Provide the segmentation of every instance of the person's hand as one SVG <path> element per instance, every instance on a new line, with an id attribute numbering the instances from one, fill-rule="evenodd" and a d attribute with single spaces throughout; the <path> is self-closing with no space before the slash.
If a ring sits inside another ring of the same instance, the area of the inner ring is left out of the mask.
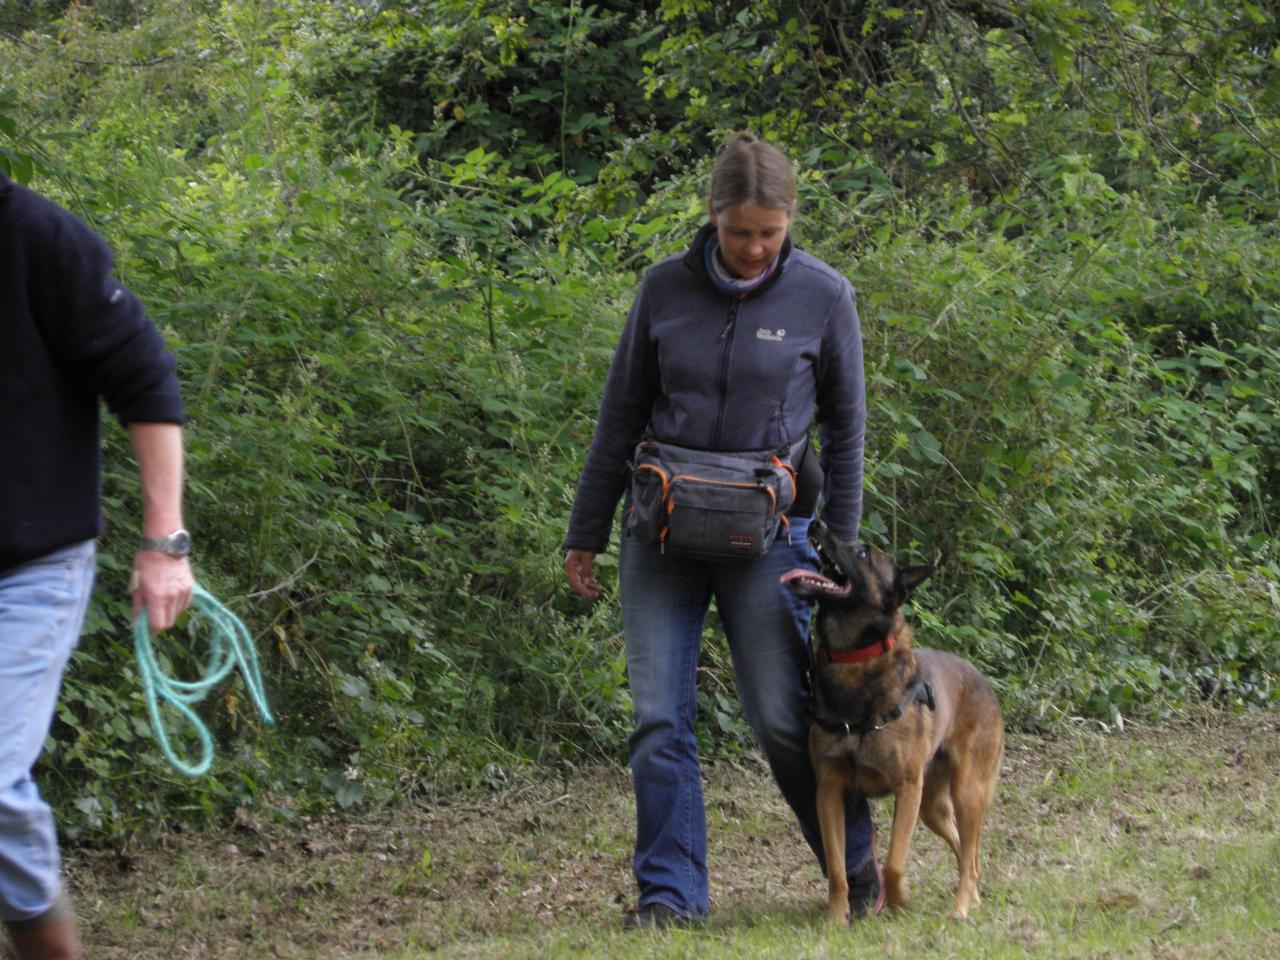
<path id="1" fill-rule="evenodd" d="M 188 559 L 184 557 L 174 557 L 160 551 L 139 551 L 136 556 L 131 587 L 134 619 L 144 607 L 147 612 L 149 631 L 155 634 L 172 626 L 178 616 L 190 603 L 194 582 Z"/>
<path id="2" fill-rule="evenodd" d="M 597 552 L 571 548 L 567 553 L 564 568 L 570 587 L 578 594 L 587 599 L 596 599 L 600 593 L 600 586 L 592 575 L 592 569 Z"/>

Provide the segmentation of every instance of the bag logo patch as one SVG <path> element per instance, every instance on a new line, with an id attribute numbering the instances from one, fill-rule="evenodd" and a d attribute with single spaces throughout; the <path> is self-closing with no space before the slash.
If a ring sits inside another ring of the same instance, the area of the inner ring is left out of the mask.
<path id="1" fill-rule="evenodd" d="M 729 546 L 733 548 L 744 549 L 750 550 L 754 544 L 754 537 L 747 535 L 729 535 L 728 540 Z"/>
<path id="2" fill-rule="evenodd" d="M 781 342 L 787 333 L 785 329 L 779 328 L 776 332 L 763 328 L 757 328 L 756 335 L 758 339 L 776 342 Z"/>

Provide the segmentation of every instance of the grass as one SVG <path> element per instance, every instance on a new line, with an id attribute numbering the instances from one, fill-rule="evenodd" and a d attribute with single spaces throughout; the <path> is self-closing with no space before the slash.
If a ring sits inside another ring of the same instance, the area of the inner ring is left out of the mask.
<path id="1" fill-rule="evenodd" d="M 835 930 L 823 923 L 824 884 L 774 788 L 760 769 L 713 765 L 706 770 L 714 915 L 707 930 L 623 936 L 616 926 L 633 895 L 629 863 L 633 810 L 625 771 L 596 770 L 566 782 L 533 784 L 432 809 L 401 809 L 349 818 L 263 824 L 244 814 L 224 833 L 148 835 L 123 850 L 72 850 L 66 857 L 91 956 L 98 958 L 339 957 L 419 958 L 606 957 L 817 958 L 1203 958 L 1280 955 L 1280 822 L 1274 798 L 1280 777 L 1280 714 L 1208 714 L 1153 728 L 1129 726 L 1122 733 L 1081 730 L 1053 738 L 1012 735 L 984 839 L 983 902 L 965 924 L 947 920 L 955 867 L 942 842 L 922 828 L 916 833 L 909 870 L 915 899 L 908 909 Z M 884 842 L 890 805 L 875 809 Z"/>

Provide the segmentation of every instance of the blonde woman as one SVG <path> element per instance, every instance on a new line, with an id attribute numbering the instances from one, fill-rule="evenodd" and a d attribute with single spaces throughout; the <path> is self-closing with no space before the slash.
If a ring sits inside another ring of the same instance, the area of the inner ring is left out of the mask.
<path id="1" fill-rule="evenodd" d="M 600 595 L 593 560 L 607 547 L 616 507 L 626 491 L 632 454 L 642 437 L 717 452 L 791 448 L 798 477 L 796 499 L 786 519 L 786 529 L 763 555 L 751 560 L 681 556 L 623 530 L 619 561 L 624 634 L 635 718 L 629 753 L 638 813 L 634 871 L 639 890 L 637 905 L 622 918 L 625 929 L 696 925 L 709 912 L 705 817 L 695 733 L 696 673 L 703 625 L 713 597 L 729 643 L 742 708 L 819 864 L 825 868 L 815 805 L 815 781 L 807 751 L 810 606 L 779 585 L 780 574 L 799 565 L 817 566 L 806 532 L 820 501 L 824 520 L 838 537 L 856 540 L 861 510 L 865 405 L 861 336 L 851 284 L 838 271 L 792 245 L 789 229 L 796 204 L 795 178 L 786 155 L 768 143 L 742 132 L 730 139 L 714 167 L 708 199 L 708 218 L 687 252 L 667 258 L 646 272 L 629 315 L 607 379 L 598 424 L 580 477 L 566 541 L 565 571 L 572 589 L 590 600 Z M 867 801 L 857 798 L 846 809 L 851 908 L 854 916 L 879 911 L 883 898 Z M 806 437 L 816 421 L 822 442 L 820 464 Z"/>

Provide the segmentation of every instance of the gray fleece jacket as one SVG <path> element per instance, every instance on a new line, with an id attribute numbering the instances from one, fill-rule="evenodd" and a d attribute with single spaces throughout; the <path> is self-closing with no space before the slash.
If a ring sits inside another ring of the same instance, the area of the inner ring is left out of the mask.
<path id="1" fill-rule="evenodd" d="M 722 451 L 767 449 L 796 441 L 816 421 L 819 427 L 824 487 L 823 519 L 841 539 L 856 540 L 861 512 L 865 407 L 862 342 L 852 286 L 846 278 L 820 260 L 785 243 L 778 268 L 765 284 L 741 298 L 720 292 L 705 271 L 705 247 L 714 229 L 705 225 L 688 252 L 662 260 L 645 274 L 625 325 L 607 379 L 598 422 L 577 489 L 565 547 L 601 552 L 607 547 L 617 506 L 629 479 L 628 461 L 643 434 L 684 446 Z"/>

